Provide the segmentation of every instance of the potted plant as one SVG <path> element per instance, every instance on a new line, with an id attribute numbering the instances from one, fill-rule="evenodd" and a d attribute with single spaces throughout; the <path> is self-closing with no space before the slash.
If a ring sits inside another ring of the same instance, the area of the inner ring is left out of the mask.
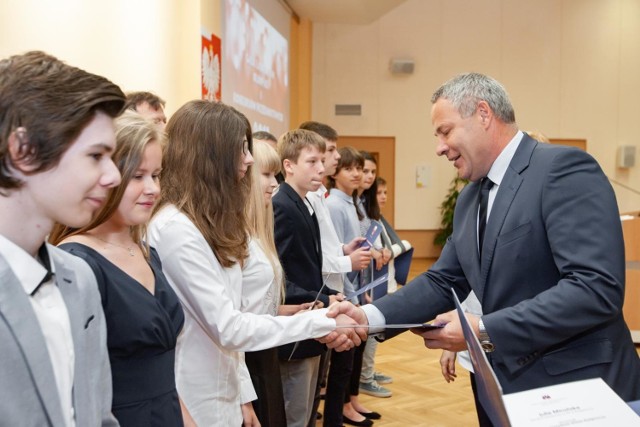
<path id="1" fill-rule="evenodd" d="M 469 181 L 461 178 L 457 176 L 451 181 L 451 184 L 447 194 L 440 206 L 441 218 L 441 228 L 434 238 L 434 244 L 441 246 L 444 246 L 448 238 L 452 234 L 453 228 L 453 217 L 457 199 L 460 192 Z"/>

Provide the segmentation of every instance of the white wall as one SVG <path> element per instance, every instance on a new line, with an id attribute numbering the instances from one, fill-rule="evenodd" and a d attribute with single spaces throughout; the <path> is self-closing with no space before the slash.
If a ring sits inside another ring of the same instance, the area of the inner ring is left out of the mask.
<path id="1" fill-rule="evenodd" d="M 640 97 L 640 0 L 488 0 L 481 2 L 466 0 L 409 0 L 370 25 L 314 24 L 312 113 L 314 119 L 330 123 L 343 135 L 396 136 L 396 226 L 400 229 L 436 229 L 439 224 L 439 206 L 456 171 L 447 161 L 435 155 L 435 140 L 430 120 L 430 95 L 441 83 L 460 72 L 477 71 L 491 75 L 503 83 L 511 95 L 519 126 L 526 130 L 539 130 L 552 138 L 587 138 L 589 152 L 597 158 L 608 176 L 640 190 L 640 123 L 636 102 Z M 616 148 L 620 145 L 636 145 L 639 157 L 637 165 L 628 171 L 615 168 Z M 395 56 L 415 59 L 415 73 L 409 76 L 392 76 L 388 70 L 389 60 Z M 640 210 L 640 197 L 614 184 L 621 211 Z M 362 117 L 335 117 L 333 111 L 336 103 L 361 103 Z M 418 164 L 431 167 L 431 184 L 426 188 L 415 187 L 415 168 Z"/>
<path id="2" fill-rule="evenodd" d="M 155 92 L 167 101 L 166 109 L 169 115 L 187 101 L 201 97 L 201 28 L 222 37 L 222 0 L 0 0 L 0 58 L 32 50 L 43 50 L 70 64 L 107 77 L 127 92 L 140 90 Z M 275 21 L 288 38 L 289 16 L 277 0 L 253 0 L 258 8 L 270 19 Z"/>
<path id="3" fill-rule="evenodd" d="M 1 0 L 0 5 L 0 58 L 30 50 L 42 50 L 54 55 L 70 64 L 107 77 L 126 91 L 147 90 L 155 92 L 166 100 L 168 112 L 172 112 L 186 101 L 200 96 L 200 0 L 114 0 L 108 1 L 86 0 Z"/>

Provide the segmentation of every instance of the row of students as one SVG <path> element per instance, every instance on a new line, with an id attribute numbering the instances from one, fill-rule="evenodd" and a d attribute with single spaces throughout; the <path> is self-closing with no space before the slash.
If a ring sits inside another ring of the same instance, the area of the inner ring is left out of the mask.
<path id="1" fill-rule="evenodd" d="M 328 177 L 330 192 L 327 201 L 331 217 L 339 237 L 345 241 L 360 237 L 364 234 L 361 230 L 361 219 L 364 219 L 363 212 L 358 205 L 359 199 L 356 195 L 363 181 L 362 169 L 364 164 L 364 159 L 358 150 L 351 147 L 343 147 L 338 150 L 340 158 L 334 175 Z M 356 410 L 356 406 L 367 414 L 373 414 L 373 411 L 363 410 L 357 399 L 364 344 L 357 348 L 345 353 L 333 353 L 333 361 L 345 365 L 340 383 L 332 380 L 332 372 L 335 366 L 331 366 L 327 390 L 327 404 L 334 398 L 334 393 L 343 393 L 339 396 L 342 412 L 342 420 L 347 423 L 358 425 L 371 425 L 372 421 L 368 420 L 366 416 Z M 368 272 L 368 266 L 365 267 L 349 275 L 348 279 L 358 284 L 362 281 L 371 281 L 361 277 L 363 272 Z M 369 249 L 371 253 L 375 251 L 374 247 Z M 358 303 L 357 299 L 351 302 Z M 368 228 L 368 223 L 363 226 Z"/>
<path id="2" fill-rule="evenodd" d="M 245 212 L 251 186 L 248 172 L 252 163 L 250 125 L 243 115 L 227 105 L 194 100 L 179 109 L 166 126 L 168 139 L 159 179 L 162 138 L 148 122 L 131 112 L 117 120 L 118 144 L 111 119 L 119 115 L 126 99 L 118 87 L 105 79 L 71 67 L 44 53 L 33 52 L 0 61 L 0 94 L 2 189 L 0 200 L 0 266 L 3 279 L 0 331 L 4 355 L 1 362 L 0 412 L 4 421 L 14 425 L 117 425 L 110 411 L 125 425 L 212 425 L 259 425 L 248 403 L 255 398 L 241 351 L 265 349 L 304 338 L 339 335 L 345 349 L 361 341 L 351 329 L 335 327 L 354 324 L 349 318 L 328 319 L 322 310 L 309 311 L 294 317 L 242 312 L 242 269 L 251 259 L 251 232 Z M 59 225 L 49 238 L 78 256 L 72 256 L 43 243 L 57 221 Z M 143 227 L 155 209 L 145 241 Z M 277 259 L 273 259 L 272 271 L 277 272 Z"/>
<path id="3" fill-rule="evenodd" d="M 344 294 L 352 293 L 355 289 L 353 283 L 346 277 L 346 273 L 361 270 L 368 267 L 371 261 L 371 252 L 369 248 L 361 245 L 363 238 L 356 233 L 348 239 L 339 233 L 330 212 L 327 188 L 322 184 L 316 191 L 307 193 L 307 197 L 318 220 L 322 246 L 322 274 L 327 286 Z M 355 413 L 348 403 L 350 393 L 347 393 L 352 370 L 352 352 L 338 353 L 325 354 L 321 362 L 320 379 L 326 379 L 326 386 L 323 425 L 342 425 L 343 421 L 348 423 L 353 419 L 357 422 L 361 421 L 362 415 Z M 334 129 L 323 123 L 309 121 L 301 124 L 299 128 L 312 131 L 321 136 L 326 146 L 323 163 L 325 180 L 334 175 L 341 159 L 337 146 L 338 134 Z M 371 412 L 362 406 L 362 411 Z M 318 389 L 323 381 L 318 381 Z"/>
<path id="4" fill-rule="evenodd" d="M 214 423 L 243 419 L 250 424 L 257 421 L 250 402 L 256 398 L 240 351 L 272 348 L 285 342 L 324 335 L 335 328 L 335 321 L 324 318 L 321 312 L 306 313 L 292 321 L 271 317 L 280 302 L 277 290 L 283 279 L 270 235 L 261 235 L 262 226 L 269 217 L 267 195 L 272 193 L 272 183 L 263 190 L 264 207 L 249 203 L 250 178 L 246 175 L 252 163 L 250 127 L 245 117 L 231 107 L 196 100 L 180 108 L 169 123 L 162 183 L 160 177 L 163 137 L 150 122 L 130 111 L 116 120 L 117 142 L 109 144 L 108 116 L 93 113 L 102 134 L 87 137 L 100 151 L 90 154 L 105 172 L 90 196 L 92 220 L 87 222 L 55 218 L 59 223 L 49 236 L 51 241 L 88 262 L 98 280 L 98 287 L 108 326 L 107 342 L 114 386 L 113 412 L 124 426 L 161 420 L 166 424 Z M 309 164 L 304 141 L 315 140 L 320 154 L 323 142 L 315 133 L 303 130 L 291 132 L 280 153 L 291 183 L 299 189 L 318 190 L 322 179 L 322 160 L 315 161 L 321 168 L 307 168 L 314 176 L 300 172 Z M 363 268 L 370 258 L 367 250 L 358 248 L 358 238 L 346 245 L 338 244 L 333 255 L 349 258 L 351 270 Z M 251 266 L 260 264 L 264 265 L 255 283 L 260 290 L 249 296 Z M 52 57 L 33 55 L 25 61 L 35 67 L 37 61 L 60 63 Z M 290 314 L 307 307 L 296 303 L 279 311 Z M 272 307 L 265 311 L 251 305 L 252 299 Z M 332 295 L 325 304 L 341 298 L 339 291 L 326 291 Z M 295 299 L 297 285 L 289 280 L 290 297 Z M 109 169 L 113 146 L 117 147 L 113 154 L 118 170 Z M 156 212 L 147 234 L 144 228 L 155 208 Z M 250 225 L 249 217 L 257 221 L 261 214 L 264 221 Z M 296 393 L 286 402 L 301 402 Z M 317 233 L 316 252 L 323 250 Z M 308 398 L 315 397 L 313 379 Z M 156 206 L 162 186 L 162 206 Z M 358 339 L 352 333 L 345 346 Z M 24 137 L 20 128 L 14 135 Z M 247 205 L 254 207 L 246 216 Z M 120 104 L 110 113 L 117 114 Z M 298 419 L 310 419 L 310 413 Z M 92 141 L 99 135 L 103 141 Z M 349 319 L 338 319 L 345 325 Z"/>
<path id="5" fill-rule="evenodd" d="M 251 403 L 256 397 L 244 359 L 243 351 L 258 351 L 305 338 L 321 337 L 335 328 L 335 323 L 328 322 L 323 311 L 308 311 L 293 318 L 241 311 L 243 301 L 252 298 L 261 301 L 262 295 L 249 295 L 243 285 L 243 268 L 250 265 L 255 257 L 266 258 L 277 266 L 271 268 L 271 275 L 278 277 L 277 260 L 256 243 L 252 249 L 252 234 L 245 213 L 251 190 L 252 140 L 250 126 L 245 116 L 228 105 L 193 100 L 180 108 L 167 123 L 168 142 L 161 181 L 162 193 L 161 204 L 151 220 L 148 232 L 149 243 L 157 249 L 163 264 L 163 270 L 185 309 L 185 325 L 176 356 L 176 378 L 178 389 L 187 407 L 199 425 L 238 425 L 244 420 L 245 425 L 258 425 Z M 263 275 L 261 283 L 269 285 L 268 275 Z M 350 320 L 342 318 L 336 323 L 345 324 Z"/>
<path id="6" fill-rule="evenodd" d="M 376 261 L 376 271 L 380 271 L 391 258 L 391 243 L 383 246 L 378 239 L 375 248 L 361 244 L 372 219 L 381 220 L 377 199 L 376 177 L 377 165 L 374 158 L 368 153 L 361 153 L 350 147 L 337 149 L 337 132 L 327 125 L 316 122 L 304 122 L 299 129 L 312 131 L 321 136 L 324 143 L 308 135 L 297 159 L 280 149 L 286 175 L 285 184 L 281 186 L 276 205 L 280 205 L 280 214 L 276 216 L 276 236 L 283 235 L 282 239 L 277 241 L 278 250 L 283 258 L 285 269 L 289 266 L 292 276 L 297 277 L 307 271 L 317 271 L 320 264 L 318 260 L 318 246 L 321 246 L 322 285 L 318 280 L 318 274 L 314 274 L 317 289 L 349 294 L 375 277 L 369 271 L 372 255 Z M 323 419 L 323 426 L 340 426 L 344 424 L 369 426 L 382 415 L 363 406 L 357 398 L 360 390 L 361 370 L 365 345 L 344 353 L 332 352 L 329 356 L 321 346 L 316 354 L 310 354 L 292 362 L 298 348 L 287 348 L 281 355 L 285 395 L 296 396 L 306 393 L 306 399 L 295 400 L 284 398 L 287 403 L 288 425 L 315 425 L 319 386 L 329 364 Z M 291 160 L 298 165 L 301 159 L 306 168 L 291 167 Z M 366 361 L 373 372 L 373 352 Z M 320 181 L 327 178 L 331 195 Z M 294 286 L 291 291 L 294 296 L 302 292 Z M 296 229 L 296 236 L 290 233 L 292 228 Z"/>

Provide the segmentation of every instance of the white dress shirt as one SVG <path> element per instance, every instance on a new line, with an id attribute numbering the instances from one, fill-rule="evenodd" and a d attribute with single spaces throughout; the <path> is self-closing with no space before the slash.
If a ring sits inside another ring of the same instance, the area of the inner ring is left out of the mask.
<path id="1" fill-rule="evenodd" d="M 68 311 L 59 288 L 52 278 L 38 286 L 47 274 L 47 270 L 33 257 L 11 241 L 0 235 L 0 255 L 5 259 L 20 282 L 28 296 L 43 333 L 54 374 L 66 427 L 75 427 L 75 418 L 73 404 L 73 389 L 75 353 Z M 55 274 L 54 265 L 48 253 L 51 271 Z"/>
<path id="2" fill-rule="evenodd" d="M 499 187 L 513 157 L 523 138 L 523 131 L 518 131 L 498 156 L 492 165 L 487 176 L 494 184 L 490 191 L 487 209 L 487 221 L 490 215 L 491 209 Z M 386 323 L 384 316 L 377 307 L 369 304 L 362 307 L 366 314 L 370 325 L 380 326 Z M 369 333 L 381 332 L 385 327 L 370 328 Z"/>
<path id="3" fill-rule="evenodd" d="M 505 148 L 501 152 L 492 165 L 486 176 L 494 183 L 489 193 L 489 197 L 487 207 L 487 222 L 490 215 L 494 200 L 509 165 L 524 135 L 522 131 L 518 131 Z"/>
<path id="4" fill-rule="evenodd" d="M 339 292 L 344 292 L 344 273 L 352 272 L 352 266 L 350 257 L 345 255 L 343 249 L 344 242 L 340 241 L 330 215 L 326 202 L 327 188 L 322 184 L 317 191 L 307 193 L 307 198 L 315 211 L 319 226 L 322 245 L 323 260 L 322 271 L 328 287 Z"/>
<path id="5" fill-rule="evenodd" d="M 166 277 L 178 296 L 185 312 L 185 324 L 176 348 L 176 379 L 178 392 L 197 424 L 204 426 L 240 426 L 242 421 L 240 405 L 255 398 L 255 393 L 247 380 L 249 376 L 244 361 L 243 351 L 256 351 L 310 338 L 321 337 L 335 329 L 335 320 L 326 317 L 326 309 L 312 311 L 294 316 L 281 316 L 261 315 L 240 312 L 242 293 L 242 271 L 239 264 L 226 268 L 219 263 L 209 245 L 192 221 L 171 204 L 162 208 L 153 218 L 148 229 L 148 242 L 158 250 Z"/>

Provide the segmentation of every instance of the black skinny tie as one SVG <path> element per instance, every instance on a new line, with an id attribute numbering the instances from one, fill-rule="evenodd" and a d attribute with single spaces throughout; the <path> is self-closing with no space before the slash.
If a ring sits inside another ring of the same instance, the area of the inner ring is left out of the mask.
<path id="1" fill-rule="evenodd" d="M 481 182 L 480 189 L 478 197 L 479 208 L 478 231 L 479 257 L 481 257 L 484 237 L 487 220 L 487 216 L 489 193 L 494 183 L 488 178 L 483 178 Z"/>

